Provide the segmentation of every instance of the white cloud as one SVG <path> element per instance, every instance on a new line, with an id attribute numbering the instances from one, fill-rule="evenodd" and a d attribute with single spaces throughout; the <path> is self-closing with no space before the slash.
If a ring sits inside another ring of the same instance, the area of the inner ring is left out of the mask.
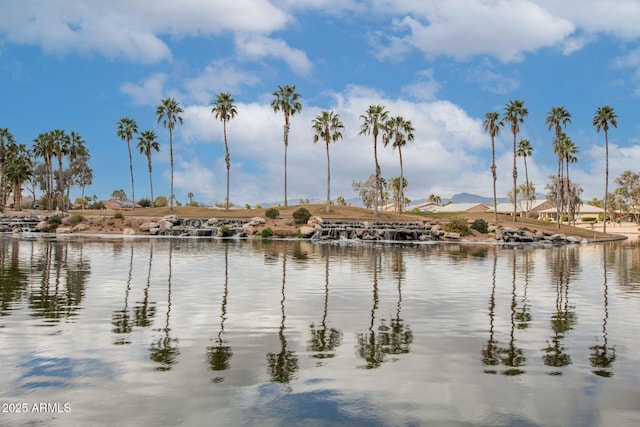
<path id="1" fill-rule="evenodd" d="M 217 60 L 206 66 L 204 70 L 194 78 L 187 80 L 184 84 L 189 99 L 199 103 L 206 103 L 210 102 L 217 92 L 229 92 L 234 93 L 240 91 L 243 86 L 252 86 L 260 82 L 260 77 L 256 74 L 252 72 L 244 70 L 238 67 L 229 60 Z"/>
<path id="2" fill-rule="evenodd" d="M 495 72 L 493 64 L 489 61 L 485 59 L 483 62 L 476 66 L 470 68 L 467 72 L 466 81 L 479 83 L 483 90 L 502 95 L 515 91 L 520 85 L 519 79 L 515 77 L 511 77 Z"/>
<path id="3" fill-rule="evenodd" d="M 167 82 L 167 75 L 163 73 L 155 73 L 150 76 L 140 84 L 138 84 L 127 82 L 120 86 L 120 90 L 122 93 L 129 96 L 136 105 L 155 105 L 163 98 L 164 88 Z"/>
<path id="4" fill-rule="evenodd" d="M 431 100 L 435 98 L 437 93 L 442 87 L 440 83 L 435 80 L 433 69 L 427 69 L 419 72 L 416 81 L 410 84 L 405 86 L 401 89 L 403 93 L 415 99 L 427 100 Z"/>
<path id="5" fill-rule="evenodd" d="M 252 36 L 241 36 L 236 38 L 236 46 L 238 53 L 241 57 L 254 60 L 269 57 L 281 58 L 296 74 L 307 74 L 310 72 L 312 65 L 303 51 L 288 46 L 286 42 L 280 39 L 274 39 L 260 35 L 254 35 Z"/>

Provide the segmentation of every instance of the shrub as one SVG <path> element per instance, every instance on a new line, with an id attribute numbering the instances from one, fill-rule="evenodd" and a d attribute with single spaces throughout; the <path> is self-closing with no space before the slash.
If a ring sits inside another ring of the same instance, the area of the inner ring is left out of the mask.
<path id="1" fill-rule="evenodd" d="M 595 217 L 582 217 L 581 220 L 583 222 L 597 222 L 597 218 Z"/>
<path id="2" fill-rule="evenodd" d="M 254 207 L 254 209 L 262 209 L 262 208 L 261 204 L 256 204 Z"/>
<path id="3" fill-rule="evenodd" d="M 484 234 L 488 233 L 488 226 L 487 222 L 483 219 L 476 219 L 473 223 L 471 227 L 473 229 L 483 234 Z"/>
<path id="4" fill-rule="evenodd" d="M 60 217 L 58 216 L 53 216 L 49 218 L 48 217 L 47 222 L 51 228 L 55 228 L 61 224 L 62 222 Z"/>
<path id="5" fill-rule="evenodd" d="M 157 207 L 164 207 L 168 205 L 168 200 L 166 196 L 158 196 L 154 201 L 154 206 Z"/>
<path id="6" fill-rule="evenodd" d="M 81 222 L 85 219 L 82 215 L 76 214 L 77 215 L 72 215 L 68 220 L 71 225 L 75 225 Z"/>
<path id="7" fill-rule="evenodd" d="M 278 209 L 271 207 L 273 208 L 270 208 L 266 209 L 265 214 L 266 217 L 271 219 L 275 219 L 279 217 L 280 213 L 279 213 Z"/>
<path id="8" fill-rule="evenodd" d="M 147 198 L 141 198 L 138 202 L 138 204 L 144 208 L 152 207 L 151 206 L 151 200 Z"/>
<path id="9" fill-rule="evenodd" d="M 294 219 L 296 224 L 300 225 L 301 224 L 306 224 L 309 219 L 310 219 L 311 215 L 311 214 L 306 208 L 302 207 L 294 211 L 292 215 Z"/>
<path id="10" fill-rule="evenodd" d="M 124 217 L 124 215 L 120 212 L 118 212 L 114 214 L 113 218 L 116 219 L 123 219 Z"/>
<path id="11" fill-rule="evenodd" d="M 87 207 L 88 209 L 93 210 L 100 210 L 107 209 L 101 201 L 95 201 L 97 202 L 90 203 Z"/>
<path id="12" fill-rule="evenodd" d="M 561 217 L 561 221 L 564 222 L 568 222 L 568 215 L 564 215 Z"/>
<path id="13" fill-rule="evenodd" d="M 544 216 L 543 221 L 547 222 L 551 222 L 552 220 L 553 219 L 549 217 L 545 217 Z"/>
<path id="14" fill-rule="evenodd" d="M 220 227 L 220 230 L 221 232 L 226 234 L 227 233 L 230 231 L 230 227 L 228 225 L 224 225 Z"/>
<path id="15" fill-rule="evenodd" d="M 471 234 L 470 230 L 465 219 L 456 217 L 452 218 L 450 222 L 444 226 L 444 230 L 448 232 L 455 232 L 460 233 L 461 236 L 466 236 Z"/>
<path id="16" fill-rule="evenodd" d="M 270 228 L 266 228 L 261 231 L 260 235 L 264 238 L 273 236 L 274 233 L 273 232 Z"/>

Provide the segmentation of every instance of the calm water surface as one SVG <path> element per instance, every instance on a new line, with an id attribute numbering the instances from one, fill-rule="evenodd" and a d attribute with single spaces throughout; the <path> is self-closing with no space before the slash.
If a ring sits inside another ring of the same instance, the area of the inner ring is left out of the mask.
<path id="1" fill-rule="evenodd" d="M 173 239 L 3 237 L 0 241 L 0 425 L 58 426 L 143 425 L 259 425 L 640 426 L 640 248 L 637 243 L 540 248 L 438 244 L 406 246 L 313 244 L 299 241 L 252 242 Z"/>

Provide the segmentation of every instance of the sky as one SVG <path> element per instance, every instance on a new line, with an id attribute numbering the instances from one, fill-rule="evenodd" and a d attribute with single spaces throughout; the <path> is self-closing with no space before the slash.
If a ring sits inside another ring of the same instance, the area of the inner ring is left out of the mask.
<path id="1" fill-rule="evenodd" d="M 609 131 L 610 188 L 615 187 L 613 179 L 625 170 L 640 172 L 640 144 L 637 108 L 640 98 L 640 0 L 237 0 L 230 2 L 215 0 L 113 0 L 108 2 L 93 0 L 0 0 L 0 128 L 9 128 L 18 142 L 30 145 L 37 135 L 57 128 L 80 133 L 89 149 L 95 181 L 85 192 L 107 200 L 116 188 L 131 194 L 127 144 L 117 137 L 117 122 L 125 116 L 136 120 L 139 130 L 155 130 L 162 150 L 153 159 L 154 196 L 170 194 L 169 132 L 157 122 L 156 109 L 162 98 L 174 97 L 184 109 L 182 126 L 177 126 L 173 141 L 175 196 L 184 204 L 190 191 L 201 204 L 224 202 L 226 173 L 222 124 L 211 112 L 211 102 L 219 92 L 231 93 L 238 113 L 226 126 L 231 161 L 230 200 L 237 205 L 282 202 L 284 195 L 283 113 L 275 113 L 270 105 L 278 86 L 295 85 L 303 109 L 292 117 L 287 160 L 289 201 L 326 199 L 327 163 L 325 143 L 313 143 L 312 120 L 324 110 L 337 112 L 344 125 L 343 138 L 330 146 L 331 197 L 357 198 L 351 182 L 366 180 L 375 170 L 372 135 L 359 135 L 362 113 L 376 103 L 412 122 L 416 138 L 403 149 L 404 174 L 408 181 L 407 198 L 424 199 L 431 193 L 447 198 L 462 191 L 492 197 L 490 136 L 483 130 L 484 115 L 492 110 L 502 114 L 509 100 L 523 100 L 528 111 L 517 139 L 529 139 L 535 151 L 527 160 L 528 174 L 540 194 L 558 169 L 546 116 L 552 106 L 564 106 L 573 116 L 565 131 L 579 148 L 578 162 L 571 165 L 570 177 L 584 189 L 583 200 L 604 197 L 605 136 L 591 124 L 597 108 L 608 104 L 616 111 L 618 127 Z M 507 126 L 496 139 L 497 196 L 504 198 L 512 185 L 513 136 Z M 136 200 L 150 195 L 146 157 L 138 153 L 132 141 Z M 400 176 L 398 151 L 379 145 L 378 152 L 383 178 Z M 524 165 L 518 158 L 519 183 L 524 182 Z M 81 194 L 75 188 L 71 199 Z"/>

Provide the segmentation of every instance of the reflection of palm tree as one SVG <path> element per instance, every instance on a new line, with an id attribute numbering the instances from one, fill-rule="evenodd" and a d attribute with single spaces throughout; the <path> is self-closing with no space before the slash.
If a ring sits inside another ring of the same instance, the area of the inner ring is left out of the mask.
<path id="1" fill-rule="evenodd" d="M 606 328 L 608 317 L 608 290 L 606 261 L 606 244 L 603 248 L 604 290 L 604 315 L 602 328 L 603 336 L 603 344 L 590 347 L 592 351 L 591 355 L 589 359 L 591 365 L 594 369 L 592 372 L 596 375 L 603 377 L 610 377 L 614 374 L 609 370 L 612 366 L 616 358 L 615 349 L 614 345 L 609 348 Z"/>
<path id="2" fill-rule="evenodd" d="M 503 374 L 509 376 L 521 375 L 524 371 L 518 367 L 525 366 L 526 358 L 522 349 L 515 346 L 515 329 L 516 309 L 517 305 L 516 300 L 516 253 L 514 249 L 512 256 L 512 289 L 511 312 L 511 323 L 509 347 L 500 349 L 500 353 L 503 355 L 501 358 L 502 363 L 510 368 L 504 371 Z"/>
<path id="3" fill-rule="evenodd" d="M 176 358 L 180 353 L 176 344 L 179 340 L 176 338 L 171 338 L 169 334 L 170 330 L 169 324 L 170 320 L 171 305 L 172 265 L 172 253 L 173 241 L 169 241 L 168 277 L 168 285 L 167 310 L 165 327 L 159 330 L 165 333 L 164 335 L 150 345 L 150 358 L 161 366 L 156 367 L 156 370 L 161 371 L 168 371 L 177 363 Z"/>
<path id="4" fill-rule="evenodd" d="M 288 350 L 286 338 L 284 334 L 286 317 L 285 312 L 285 305 L 286 263 L 286 253 L 283 253 L 283 272 L 281 308 L 282 318 L 279 333 L 279 337 L 281 345 L 281 349 L 279 353 L 267 353 L 268 370 L 273 382 L 282 383 L 288 383 L 293 379 L 298 368 L 298 359 L 295 352 Z"/>
<path id="5" fill-rule="evenodd" d="M 131 332 L 133 325 L 128 306 L 128 299 L 131 288 L 133 261 L 133 245 L 132 243 L 130 254 L 130 262 L 126 287 L 124 305 L 123 309 L 114 311 L 112 315 L 112 323 L 113 327 L 112 332 L 116 334 L 127 334 Z M 116 340 L 113 344 L 130 344 L 131 342 L 122 337 Z"/>
<path id="6" fill-rule="evenodd" d="M 494 337 L 495 298 L 496 280 L 497 255 L 494 247 L 493 267 L 492 274 L 492 287 L 491 296 L 489 302 L 489 316 L 490 320 L 489 337 L 486 346 L 483 344 L 482 355 L 482 361 L 484 366 L 495 366 L 499 364 L 499 359 L 497 354 L 499 350 L 498 344 Z M 493 369 L 484 369 L 485 373 L 495 374 L 497 370 Z"/>
<path id="7" fill-rule="evenodd" d="M 404 324 L 404 320 L 400 316 L 401 312 L 402 294 L 401 288 L 404 270 L 403 255 L 402 249 L 398 248 L 395 253 L 395 257 L 392 269 L 397 272 L 398 286 L 398 300 L 397 304 L 396 317 L 390 320 L 390 324 L 388 327 L 383 323 L 379 328 L 379 337 L 382 343 L 383 351 L 386 354 L 405 354 L 410 352 L 410 345 L 413 340 L 413 334 L 410 327 Z"/>
<path id="8" fill-rule="evenodd" d="M 222 338 L 224 331 L 224 324 L 226 317 L 226 309 L 228 293 L 228 243 L 224 243 L 224 260 L 225 270 L 224 274 L 225 278 L 224 285 L 224 289 L 220 319 L 220 330 L 215 341 L 216 342 L 216 346 L 207 347 L 207 357 L 210 370 L 219 371 L 229 369 L 229 361 L 233 354 L 230 347 L 225 345 L 226 341 Z M 225 378 L 221 377 L 214 380 L 216 383 L 221 381 Z"/>
<path id="9" fill-rule="evenodd" d="M 313 322 L 310 326 L 311 339 L 308 341 L 307 351 L 315 353 L 311 356 L 319 360 L 318 366 L 322 365 L 322 359 L 335 357 L 334 350 L 341 344 L 342 336 L 342 332 L 338 329 L 332 328 L 328 328 L 326 322 L 328 310 L 329 290 L 329 254 L 327 252 L 325 262 L 325 293 L 323 317 L 318 328 Z"/>
<path id="10" fill-rule="evenodd" d="M 371 369 L 379 367 L 384 360 L 385 356 L 380 342 L 377 338 L 374 330 L 375 316 L 375 312 L 378 306 L 378 262 L 379 256 L 377 248 L 374 248 L 373 261 L 374 259 L 373 272 L 373 305 L 371 311 L 371 320 L 369 328 L 366 332 L 361 333 L 357 335 L 358 347 L 358 355 L 364 359 L 367 362 L 364 368 Z"/>
<path id="11" fill-rule="evenodd" d="M 155 315 L 156 308 L 153 301 L 150 306 L 149 299 L 149 292 L 151 281 L 151 276 L 153 256 L 153 243 L 150 241 L 149 250 L 149 263 L 146 287 L 144 289 L 144 300 L 134 307 L 134 325 L 140 327 L 147 327 L 151 325 L 151 320 Z"/>
<path id="12" fill-rule="evenodd" d="M 526 249 L 523 253 L 523 260 L 522 267 L 524 271 L 525 277 L 524 289 L 523 290 L 522 305 L 520 309 L 516 308 L 515 319 L 517 323 L 517 329 L 527 329 L 532 319 L 530 308 L 527 301 L 527 293 L 529 281 L 529 274 L 533 266 L 533 262 L 530 258 L 531 252 Z"/>

